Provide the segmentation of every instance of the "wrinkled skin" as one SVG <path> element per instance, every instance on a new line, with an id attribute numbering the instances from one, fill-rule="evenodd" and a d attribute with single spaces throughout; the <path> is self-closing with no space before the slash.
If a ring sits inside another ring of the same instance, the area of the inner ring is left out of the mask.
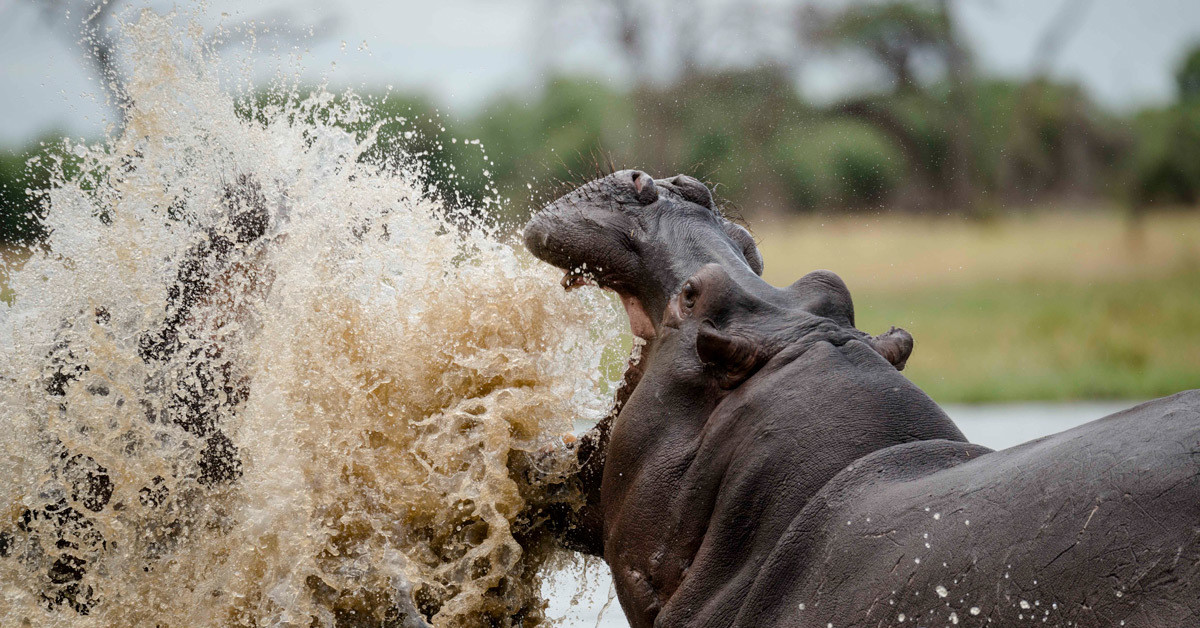
<path id="1" fill-rule="evenodd" d="M 525 243 L 536 256 L 567 271 L 563 286 L 592 282 L 617 292 L 630 315 L 631 329 L 647 343 L 626 376 L 615 413 L 582 438 L 577 450 L 587 506 L 564 516 L 563 544 L 605 557 L 624 610 L 632 626 L 880 626 L 917 620 L 918 625 L 1009 625 L 1035 617 L 1048 625 L 1194 625 L 1200 610 L 1200 395 L 1193 391 L 1150 403 L 1066 432 L 997 453 L 968 442 L 934 402 L 899 373 L 912 349 L 912 337 L 896 328 L 874 338 L 854 328 L 853 301 L 835 274 L 819 270 L 780 290 L 761 280 L 762 260 L 747 233 L 719 216 L 705 186 L 687 176 L 655 181 L 639 171 L 622 171 L 597 180 L 547 206 L 526 228 Z"/>

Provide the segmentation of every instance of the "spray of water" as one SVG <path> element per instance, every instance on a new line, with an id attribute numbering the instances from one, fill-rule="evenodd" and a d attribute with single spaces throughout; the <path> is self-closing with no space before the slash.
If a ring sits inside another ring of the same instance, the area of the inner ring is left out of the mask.
<path id="1" fill-rule="evenodd" d="M 543 620 L 538 575 L 551 551 L 539 537 L 529 502 L 546 497 L 511 468 L 513 459 L 571 430 L 571 420 L 604 411 L 598 364 L 617 337 L 616 310 L 594 293 L 552 291 L 558 279 L 517 251 L 473 212 L 450 212 L 427 190 L 420 161 L 392 153 L 387 168 L 362 158 L 374 145 L 378 126 L 357 132 L 369 107 L 353 95 L 288 96 L 269 108 L 240 103 L 223 89 L 213 54 L 191 40 L 172 18 L 146 13 L 124 30 L 136 62 L 127 84 L 132 104 L 123 130 L 100 145 L 64 144 L 71 163 L 42 164 L 57 172 L 55 187 L 46 192 L 49 242 L 9 276 L 16 298 L 0 317 L 0 626 L 330 626 L 419 625 L 418 612 L 437 626 L 534 625 Z"/>

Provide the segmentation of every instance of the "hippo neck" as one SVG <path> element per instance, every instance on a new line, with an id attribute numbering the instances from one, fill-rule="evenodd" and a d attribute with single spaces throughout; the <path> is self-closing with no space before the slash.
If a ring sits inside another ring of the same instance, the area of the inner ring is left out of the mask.
<path id="1" fill-rule="evenodd" d="M 690 389 L 684 381 L 666 379 L 682 347 L 668 335 L 614 431 L 604 485 L 606 552 L 626 612 L 648 626 L 661 613 L 671 613 L 671 625 L 687 625 L 689 609 L 711 608 L 713 603 L 737 604 L 736 595 L 722 585 L 756 569 L 813 497 L 843 468 L 871 453 L 903 443 L 931 439 L 965 440 L 937 405 L 862 342 L 851 339 L 841 346 L 823 340 L 801 341 L 789 347 L 738 389 L 724 394 Z"/>
<path id="2" fill-rule="evenodd" d="M 692 530 L 674 539 L 668 531 L 693 522 L 677 521 L 681 513 L 672 502 L 678 488 L 679 470 L 688 468 L 704 421 L 698 419 L 709 414 L 719 401 L 694 378 L 680 378 L 670 367 L 679 364 L 678 355 L 684 347 L 674 340 L 679 334 L 668 334 L 647 345 L 644 361 L 648 369 L 613 424 L 602 482 L 604 557 L 611 569 L 622 606 L 634 626 L 651 625 L 655 615 L 681 581 L 688 561 L 702 535 Z"/>

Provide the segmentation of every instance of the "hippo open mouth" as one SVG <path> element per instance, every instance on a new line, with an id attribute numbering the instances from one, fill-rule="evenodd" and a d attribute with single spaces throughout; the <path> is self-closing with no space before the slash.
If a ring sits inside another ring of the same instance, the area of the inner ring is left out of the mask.
<path id="1" fill-rule="evenodd" d="M 657 180 L 639 170 L 623 170 L 590 182 L 550 203 L 530 221 L 524 232 L 525 245 L 535 256 L 566 271 L 560 285 L 569 290 L 590 284 L 617 293 L 625 309 L 633 335 L 648 343 L 660 333 L 662 315 L 670 298 L 697 268 L 708 263 L 736 266 L 760 274 L 761 258 L 750 234 L 721 216 L 706 185 L 686 175 Z"/>
<path id="2" fill-rule="evenodd" d="M 644 341 L 648 341 L 655 336 L 655 326 L 638 297 L 630 293 L 623 292 L 615 287 L 610 283 L 604 282 L 602 277 L 588 272 L 584 267 L 573 270 L 567 270 L 560 284 L 567 290 L 589 285 L 615 292 L 618 296 L 625 310 L 629 320 L 632 335 Z"/>

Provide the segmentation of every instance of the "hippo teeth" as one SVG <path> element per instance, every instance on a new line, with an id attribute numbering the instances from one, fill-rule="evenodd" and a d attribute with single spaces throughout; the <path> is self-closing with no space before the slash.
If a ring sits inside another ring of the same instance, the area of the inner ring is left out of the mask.
<path id="1" fill-rule="evenodd" d="M 577 287 L 589 285 L 597 286 L 598 285 L 594 277 L 589 273 L 574 271 L 567 271 L 560 282 L 565 290 L 570 290 Z"/>

